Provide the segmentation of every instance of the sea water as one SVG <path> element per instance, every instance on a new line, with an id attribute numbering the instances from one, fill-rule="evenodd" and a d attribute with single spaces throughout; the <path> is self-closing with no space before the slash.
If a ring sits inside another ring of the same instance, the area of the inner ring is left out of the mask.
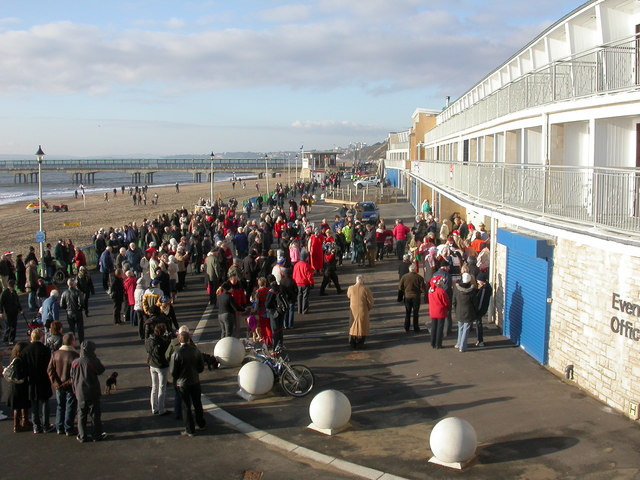
<path id="1" fill-rule="evenodd" d="M 13 174 L 0 174 L 0 204 L 6 204 L 18 202 L 30 202 L 38 199 L 38 183 L 29 183 L 15 184 Z M 49 201 L 55 198 L 68 197 L 74 196 L 76 190 L 81 194 L 79 186 L 72 183 L 70 174 L 63 172 L 43 172 L 42 186 L 44 199 Z M 127 192 L 130 187 L 137 186 L 131 183 L 131 175 L 121 172 L 107 172 L 96 172 L 94 184 L 84 184 L 86 194 L 110 192 L 115 188 L 120 192 L 123 184 Z M 151 188 L 165 186 L 173 186 L 176 182 L 180 185 L 193 184 L 193 177 L 191 173 L 171 171 L 156 171 L 153 178 L 155 183 L 147 185 Z M 222 182 L 228 182 L 235 176 L 239 180 L 256 179 L 257 175 L 253 173 L 232 172 L 216 172 L 214 179 L 215 183 Z M 145 184 L 137 184 L 141 187 Z"/>

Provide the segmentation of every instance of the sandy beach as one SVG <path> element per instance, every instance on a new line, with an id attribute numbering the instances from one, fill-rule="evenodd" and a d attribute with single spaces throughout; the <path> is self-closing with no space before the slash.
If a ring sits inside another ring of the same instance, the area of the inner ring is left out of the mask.
<path id="1" fill-rule="evenodd" d="M 69 207 L 69 212 L 44 212 L 43 221 L 48 243 L 54 244 L 60 238 L 71 239 L 76 246 L 85 246 L 92 243 L 92 235 L 100 228 L 119 227 L 134 221 L 139 224 L 145 219 L 154 218 L 165 212 L 170 213 L 183 206 L 191 211 L 200 198 L 210 198 L 210 183 L 180 184 L 180 192 L 176 193 L 174 186 L 150 188 L 147 197 L 147 206 L 135 206 L 127 191 L 122 195 L 119 190 L 115 198 L 110 193 L 108 203 L 104 199 L 104 194 L 88 194 L 84 203 L 82 197 L 59 198 L 49 201 L 44 190 L 42 197 L 51 204 L 66 203 Z M 25 209 L 28 202 L 0 205 L 0 252 L 13 251 L 15 256 L 21 253 L 26 256 L 29 246 L 34 246 L 39 257 L 39 248 L 34 236 L 39 229 L 39 215 Z M 266 179 L 255 180 L 247 181 L 246 190 L 237 182 L 234 190 L 230 182 L 215 183 L 215 197 L 221 196 L 225 201 L 234 196 L 240 202 L 257 194 L 255 186 L 257 181 L 260 186 L 260 193 L 266 192 Z M 269 185 L 272 190 L 276 182 L 286 179 L 270 179 Z M 158 196 L 158 205 L 152 205 L 151 200 L 156 192 Z M 64 223 L 80 223 L 80 226 L 65 226 Z"/>

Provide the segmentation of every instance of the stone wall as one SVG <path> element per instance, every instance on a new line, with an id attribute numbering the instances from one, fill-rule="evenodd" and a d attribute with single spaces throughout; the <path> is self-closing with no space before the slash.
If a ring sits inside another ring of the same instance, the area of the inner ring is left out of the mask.
<path id="1" fill-rule="evenodd" d="M 573 365 L 574 380 L 579 386 L 610 406 L 628 415 L 630 405 L 640 403 L 640 308 L 628 307 L 626 312 L 621 301 L 640 305 L 640 254 L 636 256 L 621 252 L 611 242 L 612 249 L 597 248 L 565 239 L 559 238 L 555 249 L 553 275 L 549 349 L 549 366 L 563 376 L 566 365 Z M 620 321 L 631 323 L 620 328 Z M 614 305 L 614 294 L 619 295 Z"/>

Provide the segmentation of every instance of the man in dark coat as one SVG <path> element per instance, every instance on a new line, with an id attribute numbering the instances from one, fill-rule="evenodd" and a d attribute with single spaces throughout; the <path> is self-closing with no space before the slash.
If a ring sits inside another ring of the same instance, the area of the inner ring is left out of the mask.
<path id="1" fill-rule="evenodd" d="M 108 246 L 102 253 L 99 258 L 98 266 L 100 271 L 102 275 L 102 280 L 103 288 L 105 292 L 109 290 L 111 279 L 115 270 L 115 266 L 114 261 L 112 255 L 112 247 Z"/>
<path id="2" fill-rule="evenodd" d="M 477 276 L 477 282 L 478 286 L 475 298 L 477 314 L 476 324 L 478 339 L 475 346 L 481 347 L 484 346 L 483 337 L 483 318 L 486 314 L 489 308 L 491 296 L 493 292 L 492 287 L 488 281 L 487 273 L 481 271 Z"/>
<path id="3" fill-rule="evenodd" d="M 242 226 L 238 228 L 238 233 L 236 233 L 234 237 L 233 242 L 236 248 L 237 252 L 239 258 L 243 258 L 246 256 L 249 247 L 248 238 Z"/>
<path id="4" fill-rule="evenodd" d="M 324 266 L 323 279 L 320 288 L 320 295 L 326 295 L 325 291 L 330 282 L 332 282 L 336 288 L 337 293 L 341 295 L 342 291 L 337 274 L 337 247 L 334 241 L 327 244 L 328 246 L 324 256 Z"/>
<path id="5" fill-rule="evenodd" d="M 372 267 L 375 265 L 376 253 L 377 253 L 376 242 L 376 233 L 373 225 L 369 223 L 366 226 L 366 231 L 364 235 L 364 239 L 365 253 L 367 261 L 367 266 Z"/>
<path id="6" fill-rule="evenodd" d="M 477 319 L 476 298 L 475 286 L 472 282 L 471 276 L 467 273 L 463 273 L 460 281 L 456 283 L 453 289 L 453 293 L 452 308 L 455 312 L 458 323 L 458 339 L 455 348 L 458 348 L 461 353 L 467 350 L 467 339 L 471 323 Z"/>
<path id="7" fill-rule="evenodd" d="M 84 326 L 83 311 L 84 305 L 82 293 L 77 288 L 77 282 L 74 278 L 70 278 L 67 282 L 69 288 L 64 292 L 62 294 L 60 300 L 60 307 L 66 310 L 67 314 L 67 319 L 69 326 L 69 330 L 75 335 L 77 330 L 77 336 L 81 343 L 84 339 Z"/>
<path id="8" fill-rule="evenodd" d="M 253 291 L 257 281 L 257 264 L 256 266 L 257 251 L 251 249 L 249 253 L 243 260 L 243 268 L 244 276 L 246 283 L 246 292 L 248 298 Z"/>
<path id="9" fill-rule="evenodd" d="M 125 291 L 123 279 L 123 271 L 119 268 L 114 271 L 114 277 L 110 287 L 110 292 L 113 303 L 113 322 L 116 326 L 124 323 L 122 315 L 122 306 L 125 299 Z"/>
<path id="10" fill-rule="evenodd" d="M 69 436 L 73 435 L 74 424 L 77 408 L 77 402 L 73 391 L 71 377 L 71 368 L 73 361 L 77 359 L 79 355 L 74 347 L 75 337 L 72 333 L 68 333 L 63 336 L 62 342 L 62 346 L 52 354 L 47 370 L 48 376 L 56 392 L 57 407 L 56 414 L 56 430 L 59 435 L 65 434 Z"/>
<path id="11" fill-rule="evenodd" d="M 405 311 L 404 330 L 409 333 L 412 318 L 413 321 L 413 329 L 415 333 L 420 332 L 419 321 L 419 310 L 421 302 L 421 298 L 426 294 L 426 286 L 424 278 L 417 273 L 417 266 L 413 262 L 409 267 L 409 272 L 404 275 L 401 279 L 398 287 L 402 294 L 404 301 Z"/>
<path id="12" fill-rule="evenodd" d="M 73 389 L 78 402 L 78 432 L 77 440 L 82 443 L 87 442 L 92 437 L 94 441 L 101 441 L 108 436 L 102 429 L 100 402 L 101 388 L 98 376 L 104 372 L 105 368 L 95 354 L 95 344 L 91 341 L 84 341 L 82 344 L 79 358 L 73 361 L 71 368 L 71 377 Z M 93 437 L 87 435 L 87 416 L 91 414 L 93 426 Z"/>
<path id="13" fill-rule="evenodd" d="M 216 292 L 219 285 L 222 280 L 224 274 L 221 260 L 219 257 L 219 249 L 213 248 L 207 255 L 204 263 L 205 267 L 206 281 L 208 282 L 209 296 L 209 305 L 216 305 Z"/>
<path id="14" fill-rule="evenodd" d="M 87 270 L 87 266 L 80 266 L 77 278 L 77 288 L 81 291 L 83 295 L 84 315 L 88 317 L 89 315 L 88 309 L 89 305 L 89 300 L 91 295 L 95 295 L 95 290 L 93 282 L 91 276 Z"/>
<path id="15" fill-rule="evenodd" d="M 24 350 L 22 354 L 26 365 L 29 388 L 29 398 L 31 402 L 31 419 L 33 426 L 33 433 L 40 434 L 52 430 L 49 421 L 50 412 L 49 405 L 49 400 L 52 395 L 51 383 L 47 374 L 47 368 L 49 364 L 51 356 L 51 352 L 49 348 L 43 344 L 44 336 L 44 332 L 38 328 L 32 331 L 31 336 L 31 342 Z"/>
<path id="16" fill-rule="evenodd" d="M 13 279 L 9 279 L 7 283 L 8 288 L 4 289 L 0 295 L 0 328 L 4 322 L 4 342 L 10 345 L 15 345 L 17 322 L 18 315 L 23 313 L 19 297 L 15 289 L 16 281 Z"/>
<path id="17" fill-rule="evenodd" d="M 7 251 L 0 258 L 0 276 L 1 286 L 8 289 L 8 283 L 9 279 L 16 279 L 15 272 L 15 267 L 12 260 L 12 256 L 13 252 Z"/>
<path id="18" fill-rule="evenodd" d="M 178 339 L 181 347 L 172 354 L 170 362 L 170 371 L 175 385 L 180 394 L 182 401 L 183 416 L 185 423 L 185 430 L 180 434 L 192 437 L 195 433 L 195 426 L 197 423 L 198 429 L 204 429 L 206 425 L 201 399 L 201 388 L 199 380 L 199 373 L 203 372 L 204 368 L 204 361 L 201 353 L 196 346 L 190 343 L 190 337 L 189 333 L 183 332 L 178 335 Z"/>
<path id="19" fill-rule="evenodd" d="M 282 277 L 280 283 L 281 290 L 286 294 L 289 301 L 289 310 L 285 316 L 284 321 L 284 328 L 289 329 L 294 327 L 294 317 L 297 306 L 297 286 L 291 277 L 291 273 L 289 269 L 282 269 Z"/>
<path id="20" fill-rule="evenodd" d="M 218 318 L 221 330 L 221 338 L 229 336 L 233 336 L 234 332 L 236 312 L 243 310 L 236 304 L 234 298 L 230 295 L 231 285 L 229 282 L 224 282 L 221 286 L 221 293 L 217 296 Z"/>
<path id="21" fill-rule="evenodd" d="M 57 244 L 55 245 L 53 253 L 55 259 L 59 264 L 62 269 L 66 272 L 68 263 L 68 257 L 66 247 L 63 239 L 59 239 Z"/>

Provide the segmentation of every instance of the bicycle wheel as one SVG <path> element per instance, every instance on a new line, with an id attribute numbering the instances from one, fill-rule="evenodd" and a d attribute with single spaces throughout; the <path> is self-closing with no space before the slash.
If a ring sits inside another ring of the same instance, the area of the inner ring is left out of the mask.
<path id="1" fill-rule="evenodd" d="M 67 276 L 62 268 L 59 268 L 54 272 L 53 277 L 53 282 L 58 285 L 62 285 L 65 281 Z"/>
<path id="2" fill-rule="evenodd" d="M 310 369 L 303 365 L 290 365 L 284 368 L 280 377 L 280 384 L 287 394 L 296 397 L 301 397 L 307 395 L 312 389 L 314 385 L 314 376 Z"/>

